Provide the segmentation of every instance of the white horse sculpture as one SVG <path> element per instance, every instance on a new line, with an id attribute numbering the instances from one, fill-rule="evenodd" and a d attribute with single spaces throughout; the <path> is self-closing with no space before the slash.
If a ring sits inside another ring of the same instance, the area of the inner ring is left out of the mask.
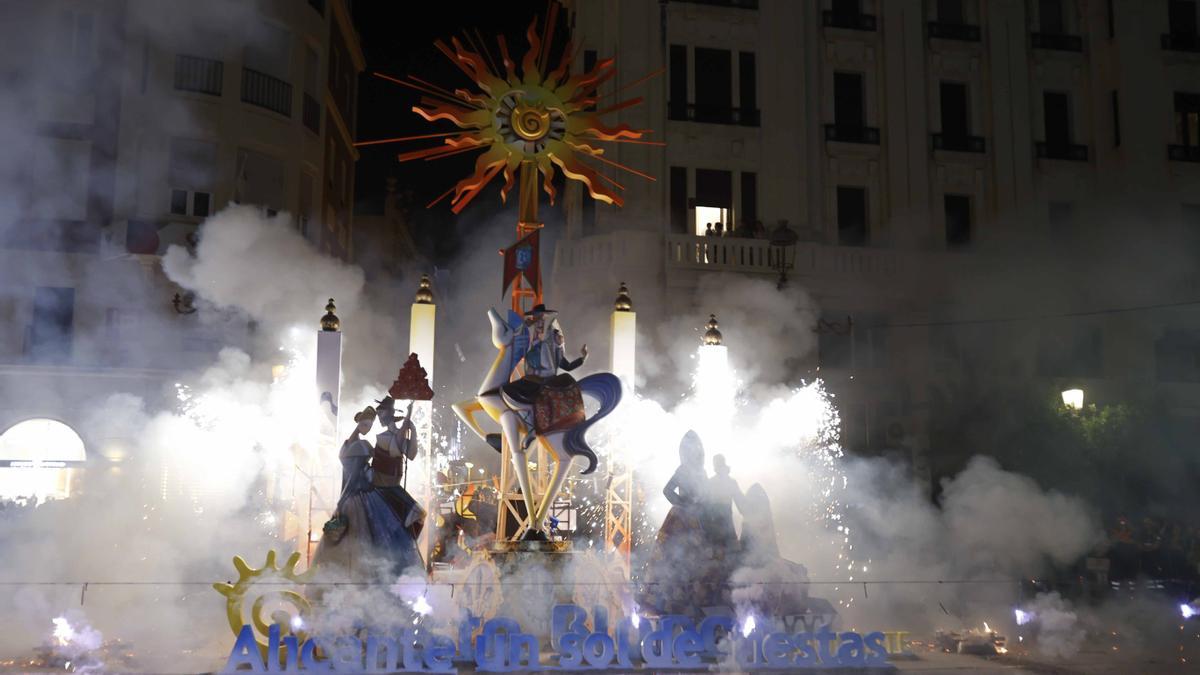
<path id="1" fill-rule="evenodd" d="M 556 458 L 557 465 L 546 491 L 537 503 L 532 491 L 525 444 L 521 442 L 528 430 L 525 420 L 531 419 L 531 406 L 522 406 L 503 395 L 501 386 L 509 382 L 516 364 L 523 355 L 512 355 L 513 343 L 518 333 L 517 328 L 507 324 L 495 309 L 489 309 L 493 344 L 498 350 L 498 354 L 474 398 L 454 404 L 452 408 L 469 428 L 499 452 L 501 436 L 506 442 L 529 517 L 525 539 L 544 538 L 543 522 L 566 477 L 574 457 L 584 457 L 589 464 L 582 474 L 589 474 L 596 469 L 597 457 L 586 441 L 585 433 L 593 423 L 611 413 L 622 397 L 619 378 L 610 373 L 598 373 L 582 378 L 577 384 L 581 393 L 597 399 L 601 406 L 595 415 L 567 428 L 537 434 L 533 439 Z M 487 433 L 475 417 L 481 411 L 500 425 L 501 434 Z"/>

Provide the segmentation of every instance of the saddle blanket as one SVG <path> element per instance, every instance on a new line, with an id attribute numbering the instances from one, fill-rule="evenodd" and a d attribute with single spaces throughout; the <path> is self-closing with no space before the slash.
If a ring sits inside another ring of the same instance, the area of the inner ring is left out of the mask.
<path id="1" fill-rule="evenodd" d="M 542 386 L 534 405 L 534 420 L 536 432 L 540 434 L 563 430 L 581 423 L 585 420 L 585 409 L 579 385 L 572 381 L 567 387 Z"/>

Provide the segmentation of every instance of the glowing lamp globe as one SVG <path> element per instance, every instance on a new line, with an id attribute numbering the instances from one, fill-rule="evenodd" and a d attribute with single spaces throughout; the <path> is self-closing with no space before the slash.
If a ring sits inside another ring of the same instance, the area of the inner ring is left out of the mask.
<path id="1" fill-rule="evenodd" d="M 1064 406 L 1077 411 L 1082 409 L 1084 404 L 1084 390 L 1076 388 L 1062 391 L 1061 396 Z"/>

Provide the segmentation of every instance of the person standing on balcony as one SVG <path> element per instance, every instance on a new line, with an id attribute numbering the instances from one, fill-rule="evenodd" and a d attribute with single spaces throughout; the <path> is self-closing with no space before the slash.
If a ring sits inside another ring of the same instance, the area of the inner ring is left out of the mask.
<path id="1" fill-rule="evenodd" d="M 714 235 L 718 237 L 725 236 L 724 229 L 724 225 L 722 221 L 718 221 L 714 223 Z"/>
<path id="2" fill-rule="evenodd" d="M 706 227 L 705 236 L 711 237 L 716 235 L 715 231 L 714 231 L 712 222 L 705 225 Z"/>

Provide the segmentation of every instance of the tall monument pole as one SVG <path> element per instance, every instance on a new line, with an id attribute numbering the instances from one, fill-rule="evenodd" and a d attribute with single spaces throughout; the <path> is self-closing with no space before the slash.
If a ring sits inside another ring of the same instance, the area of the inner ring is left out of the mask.
<path id="1" fill-rule="evenodd" d="M 617 552 L 628 579 L 631 563 L 633 495 L 633 467 L 627 456 L 618 456 L 616 451 L 609 456 L 609 476 L 605 498 L 605 551 Z M 611 371 L 621 379 L 626 393 L 633 394 L 636 374 L 635 350 L 636 340 L 636 317 L 627 285 L 621 282 L 611 317 Z"/>
<path id="2" fill-rule="evenodd" d="M 499 511 L 497 521 L 496 539 L 500 541 L 519 538 L 526 526 L 530 514 L 523 513 L 524 498 L 517 492 L 516 479 L 511 461 L 511 450 L 505 441 L 502 446 Z M 544 226 L 538 219 L 539 179 L 537 164 L 531 160 L 522 160 L 519 169 L 519 214 L 517 228 L 517 241 L 521 240 Z M 522 275 L 517 276 L 511 289 L 511 307 L 516 314 L 522 315 L 534 306 L 543 302 L 541 287 L 540 256 L 535 255 L 532 259 L 535 266 L 532 276 L 540 282 L 530 286 Z M 545 490 L 552 476 L 551 457 L 539 443 L 534 458 L 535 468 L 530 469 L 530 486 L 539 493 Z"/>
<path id="3" fill-rule="evenodd" d="M 321 415 L 316 462 L 308 467 L 309 479 L 308 529 L 304 554 L 309 563 L 318 542 L 323 524 L 332 515 L 337 499 L 337 476 L 324 474 L 323 463 L 337 455 L 339 444 L 337 439 L 340 398 L 340 376 L 342 356 L 342 334 L 334 300 L 330 298 L 325 308 L 326 313 L 322 316 L 317 336 L 316 379 Z"/>
<path id="4" fill-rule="evenodd" d="M 424 367 L 430 387 L 434 386 L 436 306 L 429 275 L 422 275 L 419 287 L 411 304 L 409 354 L 417 354 L 420 364 Z M 428 572 L 430 568 L 433 539 L 437 516 L 435 498 L 435 454 L 432 441 L 432 400 L 414 402 L 414 422 L 417 430 L 419 445 L 425 457 L 425 478 L 426 492 L 423 500 L 430 523 L 422 532 L 419 544 Z"/>

